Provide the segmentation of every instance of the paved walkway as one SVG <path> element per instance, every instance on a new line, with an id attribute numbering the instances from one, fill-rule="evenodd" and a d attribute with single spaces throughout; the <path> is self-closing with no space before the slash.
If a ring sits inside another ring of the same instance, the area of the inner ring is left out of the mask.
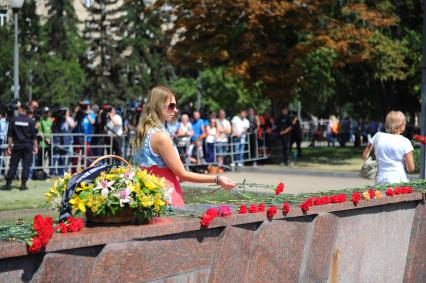
<path id="1" fill-rule="evenodd" d="M 248 183 L 276 185 L 280 182 L 285 182 L 285 193 L 301 193 L 314 192 L 335 189 L 339 189 L 363 186 L 374 185 L 374 180 L 368 180 L 360 178 L 355 172 L 341 172 L 341 173 L 301 170 L 290 168 L 277 166 L 273 168 L 272 167 L 265 168 L 259 167 L 255 168 L 249 167 L 242 168 L 237 172 L 226 172 L 224 175 L 240 183 L 244 180 Z M 184 183 L 183 186 L 191 186 L 200 187 L 199 184 Z M 264 188 L 245 188 L 254 191 L 264 191 Z"/>

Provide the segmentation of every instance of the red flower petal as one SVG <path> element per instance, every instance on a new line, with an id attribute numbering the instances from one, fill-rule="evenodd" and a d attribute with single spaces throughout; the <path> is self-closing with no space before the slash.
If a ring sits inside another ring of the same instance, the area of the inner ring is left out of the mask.
<path id="1" fill-rule="evenodd" d="M 31 253 L 36 253 L 40 251 L 42 249 L 43 245 L 43 244 L 40 238 L 36 237 L 32 239 L 32 243 L 31 246 L 28 247 L 28 251 Z"/>
<path id="2" fill-rule="evenodd" d="M 284 183 L 280 182 L 277 187 L 275 192 L 277 196 L 278 195 L 281 194 L 284 190 Z"/>
<path id="3" fill-rule="evenodd" d="M 219 210 L 216 208 L 209 208 L 206 212 L 206 214 L 210 215 L 213 219 L 214 218 L 219 216 Z"/>
<path id="4" fill-rule="evenodd" d="M 255 204 L 251 204 L 249 209 L 249 213 L 257 213 L 258 212 L 258 208 Z"/>
<path id="5" fill-rule="evenodd" d="M 371 189 L 368 190 L 368 191 L 370 198 L 370 199 L 374 199 L 375 197 L 375 190 Z"/>
<path id="6" fill-rule="evenodd" d="M 362 196 L 360 192 L 355 192 L 352 194 L 352 198 L 351 199 L 354 205 L 356 206 L 358 202 L 362 199 Z"/>
<path id="7" fill-rule="evenodd" d="M 272 206 L 268 208 L 267 212 L 267 216 L 268 218 L 272 218 L 273 216 L 274 215 L 275 215 L 277 211 L 277 207 L 276 206 Z"/>
<path id="8" fill-rule="evenodd" d="M 208 214 L 204 214 L 202 217 L 201 222 L 201 226 L 204 227 L 208 227 L 211 222 L 213 219 L 213 217 L 212 216 Z"/>
<path id="9" fill-rule="evenodd" d="M 242 204 L 239 209 L 239 214 L 244 214 L 248 213 L 247 207 L 243 204 Z"/>
<path id="10" fill-rule="evenodd" d="M 283 206 L 283 208 L 282 209 L 284 214 L 286 215 L 290 212 L 290 208 L 288 203 L 284 203 Z"/>

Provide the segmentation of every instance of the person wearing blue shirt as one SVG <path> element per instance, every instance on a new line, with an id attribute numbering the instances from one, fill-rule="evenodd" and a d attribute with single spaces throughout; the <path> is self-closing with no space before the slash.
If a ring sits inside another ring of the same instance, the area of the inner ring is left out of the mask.
<path id="1" fill-rule="evenodd" d="M 194 133 L 193 138 L 192 136 L 192 141 L 196 141 L 200 136 L 204 134 L 205 130 L 205 125 L 204 120 L 200 118 L 200 112 L 198 111 L 194 111 L 193 114 L 193 120 L 192 125 Z"/>
<path id="2" fill-rule="evenodd" d="M 83 119 L 82 124 L 84 128 L 84 135 L 90 135 L 86 137 L 86 142 L 89 143 L 91 142 L 91 136 L 89 136 L 93 134 L 93 124 L 94 126 L 96 120 L 96 116 L 91 109 L 90 104 L 91 103 L 87 100 L 84 100 L 82 104 L 82 108 L 85 113 L 85 117 Z"/>

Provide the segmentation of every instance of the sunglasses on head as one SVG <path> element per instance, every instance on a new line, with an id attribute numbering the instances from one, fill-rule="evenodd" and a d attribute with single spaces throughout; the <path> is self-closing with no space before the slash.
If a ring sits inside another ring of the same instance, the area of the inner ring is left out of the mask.
<path id="1" fill-rule="evenodd" d="M 175 103 L 168 103 L 170 104 L 166 104 L 165 106 L 165 108 L 166 106 L 169 111 L 173 111 L 173 110 L 177 109 L 177 104 Z"/>

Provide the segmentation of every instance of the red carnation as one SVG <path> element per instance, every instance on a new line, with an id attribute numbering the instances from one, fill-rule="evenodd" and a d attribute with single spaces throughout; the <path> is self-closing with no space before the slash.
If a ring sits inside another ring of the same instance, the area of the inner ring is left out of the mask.
<path id="1" fill-rule="evenodd" d="M 213 217 L 212 216 L 208 214 L 204 214 L 203 216 L 202 214 L 201 226 L 204 227 L 208 227 L 211 222 L 213 219 Z"/>
<path id="2" fill-rule="evenodd" d="M 275 215 L 277 211 L 277 207 L 276 206 L 272 206 L 268 208 L 267 212 L 267 216 L 268 218 L 272 218 L 273 216 L 274 215 Z"/>
<path id="3" fill-rule="evenodd" d="M 59 223 L 56 227 L 56 231 L 62 233 L 67 233 L 68 231 L 68 230 L 67 226 L 63 223 Z"/>
<path id="4" fill-rule="evenodd" d="M 251 204 L 249 209 L 249 213 L 257 213 L 258 212 L 258 208 L 255 204 Z"/>
<path id="5" fill-rule="evenodd" d="M 275 191 L 276 195 L 277 195 L 281 194 L 284 190 L 284 183 L 280 182 L 277 187 Z"/>
<path id="6" fill-rule="evenodd" d="M 282 209 L 284 214 L 286 215 L 290 212 L 290 208 L 288 203 L 284 203 L 283 206 L 283 208 Z"/>
<path id="7" fill-rule="evenodd" d="M 239 214 L 244 214 L 248 213 L 247 207 L 243 204 L 242 204 L 239 209 Z"/>
<path id="8" fill-rule="evenodd" d="M 352 198 L 351 199 L 354 205 L 356 206 L 358 202 L 362 199 L 361 193 L 359 192 L 355 192 L 352 194 Z"/>
<path id="9" fill-rule="evenodd" d="M 260 203 L 258 206 L 258 211 L 260 212 L 264 212 L 265 210 L 265 204 L 264 203 Z"/>
<path id="10" fill-rule="evenodd" d="M 53 227 L 49 225 L 44 225 L 43 228 L 38 231 L 38 235 L 44 246 L 45 245 L 46 245 L 50 239 L 54 231 Z"/>
<path id="11" fill-rule="evenodd" d="M 386 195 L 389 196 L 393 196 L 394 194 L 394 192 L 390 186 L 386 191 Z"/>
<path id="12" fill-rule="evenodd" d="M 51 217 L 47 216 L 45 217 L 45 221 L 48 225 L 53 226 L 54 221 L 53 220 Z"/>
<path id="13" fill-rule="evenodd" d="M 223 217 L 224 217 L 228 216 L 232 214 L 232 210 L 229 206 L 223 205 L 219 207 L 220 216 Z"/>
<path id="14" fill-rule="evenodd" d="M 83 227 L 84 229 L 84 223 L 83 218 L 79 217 L 76 219 L 77 226 L 78 225 L 80 231 Z"/>
<path id="15" fill-rule="evenodd" d="M 398 195 L 403 193 L 403 191 L 401 187 L 396 187 L 394 190 L 394 194 Z"/>
<path id="16" fill-rule="evenodd" d="M 313 201 L 312 198 L 310 198 L 306 199 L 306 201 L 308 206 L 312 206 L 313 205 Z"/>
<path id="17" fill-rule="evenodd" d="M 303 212 L 307 212 L 309 209 L 309 203 L 306 201 L 304 202 L 303 203 L 299 205 Z"/>
<path id="18" fill-rule="evenodd" d="M 345 194 L 339 194 L 338 197 L 339 202 L 341 203 L 346 202 L 347 199 Z"/>
<path id="19" fill-rule="evenodd" d="M 45 221 L 42 215 L 40 214 L 38 214 L 34 216 L 33 225 L 34 230 L 38 232 L 39 231 L 45 226 Z"/>
<path id="20" fill-rule="evenodd" d="M 315 197 L 313 202 L 314 202 L 315 205 L 323 205 L 324 203 L 323 204 L 323 199 L 321 198 Z"/>
<path id="21" fill-rule="evenodd" d="M 413 192 L 413 188 L 408 186 L 403 188 L 403 192 L 406 194 L 412 193 Z"/>
<path id="22" fill-rule="evenodd" d="M 32 242 L 28 249 L 29 252 L 32 253 L 36 253 L 40 251 L 42 249 L 43 245 L 43 244 L 40 238 L 36 237 L 32 239 Z"/>
<path id="23" fill-rule="evenodd" d="M 75 221 L 72 222 L 67 225 L 68 231 L 69 232 L 78 232 L 80 230 L 79 227 L 78 223 Z"/>
<path id="24" fill-rule="evenodd" d="M 326 196 L 321 197 L 321 200 L 322 204 L 329 204 L 331 201 L 329 197 L 325 195 Z"/>
<path id="25" fill-rule="evenodd" d="M 214 218 L 219 216 L 219 210 L 216 208 L 209 208 L 206 212 L 206 214 L 210 215 L 213 219 Z"/>
<path id="26" fill-rule="evenodd" d="M 370 190 L 369 188 L 368 193 L 370 197 L 370 199 L 374 199 L 375 197 L 375 190 L 371 189 Z"/>

